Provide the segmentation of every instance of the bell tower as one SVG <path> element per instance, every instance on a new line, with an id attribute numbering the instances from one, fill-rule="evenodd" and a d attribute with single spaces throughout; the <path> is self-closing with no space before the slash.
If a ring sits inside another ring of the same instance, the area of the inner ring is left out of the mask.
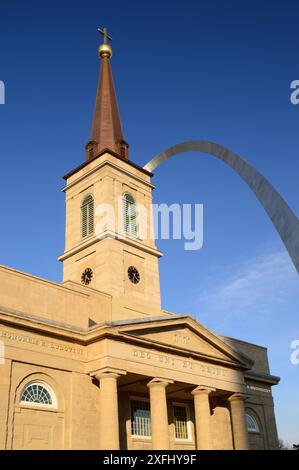
<path id="1" fill-rule="evenodd" d="M 65 251 L 58 259 L 63 262 L 63 283 L 70 281 L 77 283 L 87 289 L 94 289 L 110 295 L 112 300 L 112 320 L 118 320 L 148 316 L 153 316 L 161 314 L 158 260 L 162 253 L 157 250 L 153 234 L 152 195 L 151 173 L 129 160 L 128 144 L 124 139 L 115 91 L 110 62 L 112 55 L 112 48 L 107 41 L 112 39 L 108 34 L 106 29 L 99 31 L 104 37 L 104 43 L 98 48 L 101 64 L 90 139 L 86 146 L 86 161 L 65 176 L 66 216 Z"/>

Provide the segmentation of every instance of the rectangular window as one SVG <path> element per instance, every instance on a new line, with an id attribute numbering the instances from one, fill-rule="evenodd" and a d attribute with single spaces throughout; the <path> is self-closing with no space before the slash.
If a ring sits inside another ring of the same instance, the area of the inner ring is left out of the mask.
<path id="1" fill-rule="evenodd" d="M 174 405 L 173 410 L 174 421 L 175 429 L 175 438 L 178 439 L 189 440 L 191 437 L 190 433 L 189 420 L 189 415 L 187 406 L 183 405 Z"/>
<path id="2" fill-rule="evenodd" d="M 131 400 L 130 405 L 131 403 L 131 432 L 132 436 L 145 437 L 151 437 L 150 411 L 150 404 L 148 401 L 138 400 Z"/>

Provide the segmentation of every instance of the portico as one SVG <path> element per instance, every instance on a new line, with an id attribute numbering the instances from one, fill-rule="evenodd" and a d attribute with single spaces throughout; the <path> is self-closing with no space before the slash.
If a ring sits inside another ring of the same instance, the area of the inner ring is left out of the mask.
<path id="1" fill-rule="evenodd" d="M 245 415 L 246 388 L 244 381 L 244 371 L 250 367 L 250 360 L 239 354 L 187 316 L 174 319 L 167 317 L 124 324 L 118 326 L 102 339 L 104 350 L 110 354 L 102 361 L 103 367 L 91 371 L 90 375 L 96 379 L 99 388 L 100 406 L 100 423 L 99 444 L 102 449 L 107 448 L 109 442 L 112 449 L 128 448 L 141 449 L 174 449 L 178 446 L 193 449 L 231 448 L 244 450 L 249 448 Z M 200 342 L 201 346 L 200 355 L 195 345 Z M 218 437 L 220 426 L 223 434 L 222 438 Z M 184 343 L 178 346 L 178 337 Z"/>
<path id="2" fill-rule="evenodd" d="M 227 412 L 228 419 L 226 431 L 232 436 L 230 441 L 227 435 L 223 435 L 223 446 L 227 445 L 233 449 L 244 450 L 249 449 L 245 416 L 245 409 L 243 403 L 246 397 L 239 394 L 229 394 L 202 386 L 192 387 L 188 384 L 176 383 L 172 381 L 154 377 L 147 383 L 148 378 L 140 375 L 139 380 L 134 376 L 117 373 L 112 370 L 108 372 L 102 373 L 96 376 L 99 380 L 99 388 L 100 398 L 102 402 L 100 418 L 99 449 L 108 449 L 108 441 L 110 449 L 143 449 L 166 450 L 179 448 L 205 450 L 213 450 L 213 426 L 218 425 L 212 418 L 216 405 L 220 400 L 222 409 Z M 132 435 L 132 418 L 131 401 L 142 403 L 144 399 L 149 404 L 150 414 L 150 436 Z M 176 433 L 179 429 L 173 415 L 174 406 L 187 409 L 186 422 L 181 422 L 179 426 L 184 426 L 187 430 L 185 439 L 176 438 Z M 236 403 L 242 403 L 241 407 L 236 407 Z M 136 389 L 145 391 L 137 393 Z M 147 387 L 150 393 L 145 393 Z M 234 409 L 230 406 L 234 402 Z"/>

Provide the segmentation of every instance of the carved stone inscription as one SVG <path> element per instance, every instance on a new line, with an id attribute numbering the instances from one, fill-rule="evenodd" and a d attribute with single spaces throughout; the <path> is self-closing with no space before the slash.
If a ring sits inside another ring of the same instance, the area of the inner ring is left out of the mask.
<path id="1" fill-rule="evenodd" d="M 227 370 L 218 366 L 210 365 L 197 361 L 192 361 L 170 356 L 168 355 L 153 352 L 149 352 L 144 350 L 138 349 L 132 349 L 132 356 L 136 359 L 142 360 L 152 364 L 157 365 L 179 369 L 187 371 L 192 371 L 201 375 L 212 376 L 222 378 L 227 376 Z"/>
<path id="2" fill-rule="evenodd" d="M 63 351 L 68 352 L 73 354 L 82 355 L 84 351 L 80 348 L 69 346 L 65 344 L 55 342 L 41 339 L 31 336 L 24 335 L 6 331 L 1 330 L 0 333 L 0 337 L 19 342 L 20 343 L 26 343 L 42 347 L 50 348 L 50 349 L 58 351 Z"/>
<path id="3" fill-rule="evenodd" d="M 178 332 L 174 334 L 174 341 L 176 344 L 187 345 L 190 341 L 190 336 L 187 335 L 182 332 Z"/>

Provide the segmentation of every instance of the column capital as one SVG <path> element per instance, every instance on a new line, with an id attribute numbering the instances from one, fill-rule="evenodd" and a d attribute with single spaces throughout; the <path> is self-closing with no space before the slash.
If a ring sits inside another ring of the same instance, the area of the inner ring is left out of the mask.
<path id="1" fill-rule="evenodd" d="M 216 390 L 217 389 L 206 386 L 200 385 L 193 390 L 192 390 L 191 394 L 194 395 L 209 395 L 211 392 L 216 391 Z"/>
<path id="2" fill-rule="evenodd" d="M 245 402 L 245 401 L 248 397 L 249 396 L 244 393 L 235 393 L 228 397 L 228 401 L 231 402 L 241 401 Z"/>
<path id="3" fill-rule="evenodd" d="M 157 387 L 161 386 L 165 388 L 170 384 L 173 384 L 174 382 L 174 381 L 170 379 L 167 379 L 156 377 L 152 379 L 147 383 L 147 387 L 151 388 L 153 387 Z"/>
<path id="4" fill-rule="evenodd" d="M 118 369 L 110 367 L 105 367 L 91 373 L 91 377 L 94 377 L 99 381 L 106 378 L 111 378 L 118 379 L 121 375 L 125 375 L 128 373 L 124 370 Z"/>

